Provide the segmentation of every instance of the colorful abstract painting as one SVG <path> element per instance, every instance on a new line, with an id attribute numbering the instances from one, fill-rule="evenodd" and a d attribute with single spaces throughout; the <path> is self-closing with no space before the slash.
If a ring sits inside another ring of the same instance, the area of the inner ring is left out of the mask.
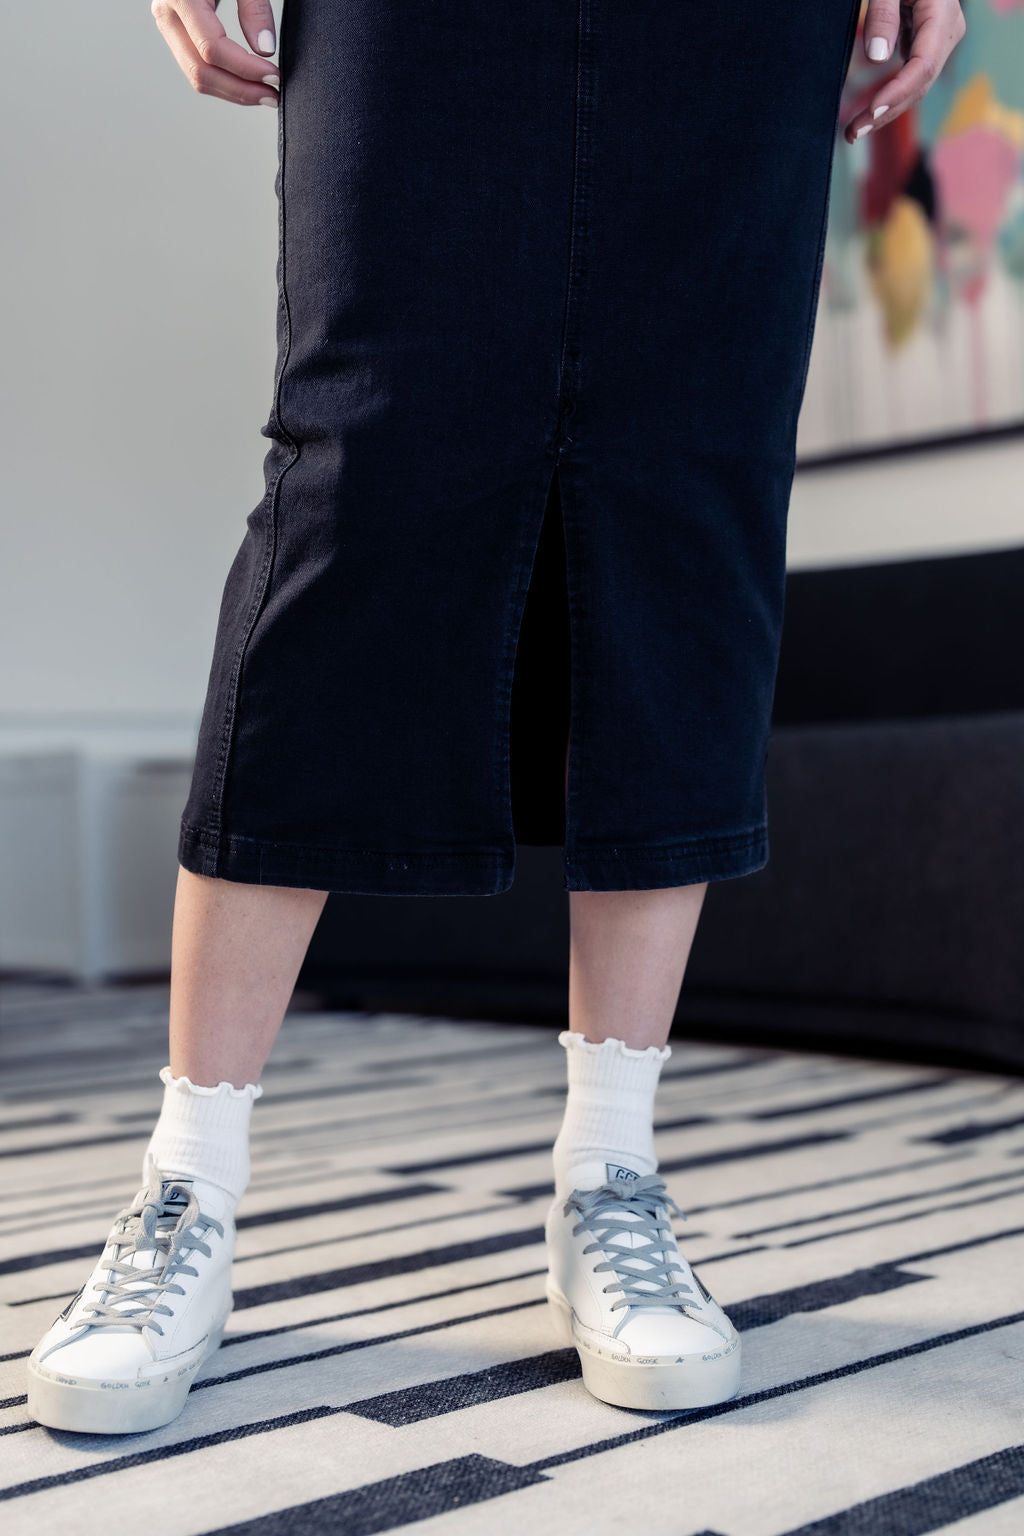
<path id="1" fill-rule="evenodd" d="M 798 432 L 799 461 L 1024 427 L 1024 0 L 961 0 L 968 31 L 923 99 L 889 126 L 849 144 L 840 135 L 835 154 L 825 260 L 807 387 Z M 862 41 L 865 3 L 842 102 L 842 124 L 900 67 L 901 59 L 878 65 L 865 60 Z"/>

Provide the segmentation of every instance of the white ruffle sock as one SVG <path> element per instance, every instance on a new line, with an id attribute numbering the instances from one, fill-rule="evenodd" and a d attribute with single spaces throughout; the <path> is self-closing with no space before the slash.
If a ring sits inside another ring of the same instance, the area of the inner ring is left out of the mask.
<path id="1" fill-rule="evenodd" d="M 671 1054 L 671 1046 L 634 1049 L 615 1037 L 595 1044 L 581 1033 L 563 1029 L 557 1038 L 567 1053 L 568 1087 L 564 1118 L 553 1147 L 556 1196 L 565 1199 L 573 1189 L 592 1189 L 615 1177 L 638 1177 L 658 1171 L 653 1129 L 654 1100 L 662 1066 Z"/>
<path id="2" fill-rule="evenodd" d="M 174 1077 L 168 1065 L 158 1074 L 165 1086 L 161 1110 L 144 1155 L 143 1180 L 147 1182 L 151 1161 L 158 1167 L 163 1178 L 176 1177 L 191 1182 L 202 1210 L 220 1219 L 233 1213 L 250 1179 L 249 1129 L 252 1104 L 263 1092 L 262 1086 L 250 1083 L 239 1089 L 223 1080 L 216 1087 L 195 1085 L 187 1076 Z"/>

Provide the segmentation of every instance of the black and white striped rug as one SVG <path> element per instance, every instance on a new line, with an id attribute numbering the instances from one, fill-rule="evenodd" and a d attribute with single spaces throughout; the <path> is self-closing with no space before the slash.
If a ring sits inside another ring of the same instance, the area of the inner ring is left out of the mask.
<path id="1" fill-rule="evenodd" d="M 557 1344 L 544 1299 L 543 1219 L 551 1196 L 550 1145 L 560 1123 L 565 1064 L 553 1029 L 382 1015 L 291 1013 L 275 1048 L 253 1116 L 253 1180 L 240 1211 L 235 1310 L 225 1339 L 174 1424 L 136 1437 L 79 1437 L 30 1425 L 24 1409 L 24 1357 L 91 1268 L 114 1215 L 139 1187 L 142 1152 L 159 1104 L 166 1031 L 165 990 L 4 989 L 0 1099 L 0 1518 L 4 1532 L 93 1536 L 145 1528 L 169 1536 L 231 1531 L 263 1536 L 332 1532 L 361 1536 L 414 1525 L 420 1536 L 583 1536 L 907 1536 L 955 1529 L 959 1536 L 1019 1536 L 1024 1530 L 1024 1082 L 979 1073 L 675 1040 L 659 1086 L 657 1147 L 670 1192 L 686 1212 L 681 1245 L 745 1337 L 741 1395 L 724 1405 L 681 1413 L 641 1413 L 600 1404 L 582 1388 L 576 1353 Z"/>

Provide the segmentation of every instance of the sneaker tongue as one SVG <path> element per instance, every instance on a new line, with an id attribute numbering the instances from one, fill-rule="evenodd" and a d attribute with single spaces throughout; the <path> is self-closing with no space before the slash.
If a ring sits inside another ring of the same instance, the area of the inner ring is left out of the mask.
<path id="1" fill-rule="evenodd" d="M 192 1181 L 183 1179 L 163 1179 L 161 1186 L 161 1204 L 162 1212 L 170 1216 L 179 1217 L 187 1207 L 189 1196 L 192 1186 Z"/>
<path id="2" fill-rule="evenodd" d="M 576 1164 L 571 1170 L 569 1178 L 570 1187 L 583 1190 L 595 1189 L 604 1183 L 617 1179 L 632 1181 L 638 1180 L 641 1176 L 638 1171 L 623 1163 L 593 1159 Z"/>
<path id="3" fill-rule="evenodd" d="M 620 1179 L 628 1181 L 638 1180 L 641 1176 L 637 1171 L 626 1165 L 619 1163 L 611 1163 L 605 1162 L 606 1178 L 610 1180 Z"/>
<path id="4" fill-rule="evenodd" d="M 238 1199 L 226 1190 L 199 1177 L 165 1174 L 162 1180 L 161 1191 L 162 1206 L 168 1215 L 178 1218 L 186 1208 L 189 1194 L 195 1196 L 201 1214 L 223 1222 L 233 1219 Z"/>

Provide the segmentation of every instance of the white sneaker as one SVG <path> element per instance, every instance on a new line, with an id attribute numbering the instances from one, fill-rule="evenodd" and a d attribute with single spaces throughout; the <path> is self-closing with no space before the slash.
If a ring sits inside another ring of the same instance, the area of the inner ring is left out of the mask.
<path id="1" fill-rule="evenodd" d="M 233 1207 L 226 1194 L 219 1220 L 211 1208 L 216 1196 L 204 1194 L 204 1211 L 189 1180 L 164 1177 L 149 1159 L 147 1166 L 148 1184 L 118 1216 L 91 1276 L 31 1353 L 28 1362 L 28 1414 L 40 1424 L 59 1429 L 105 1434 L 147 1431 L 169 1423 L 180 1413 L 197 1370 L 219 1345 L 233 1302 L 230 1275 L 235 1243 Z"/>
<path id="2" fill-rule="evenodd" d="M 631 1169 L 597 1164 L 574 1172 L 576 1181 L 589 1183 L 587 1173 L 606 1181 L 595 1188 L 574 1188 L 569 1198 L 552 1202 L 545 1227 L 549 1265 L 546 1289 L 561 1337 L 579 1351 L 584 1384 L 598 1399 L 618 1406 L 653 1410 L 693 1408 L 733 1398 L 739 1388 L 741 1347 L 739 1334 L 679 1251 L 667 1207 L 685 1219 L 685 1215 L 666 1193 L 664 1180 L 657 1174 L 639 1176 Z"/>

